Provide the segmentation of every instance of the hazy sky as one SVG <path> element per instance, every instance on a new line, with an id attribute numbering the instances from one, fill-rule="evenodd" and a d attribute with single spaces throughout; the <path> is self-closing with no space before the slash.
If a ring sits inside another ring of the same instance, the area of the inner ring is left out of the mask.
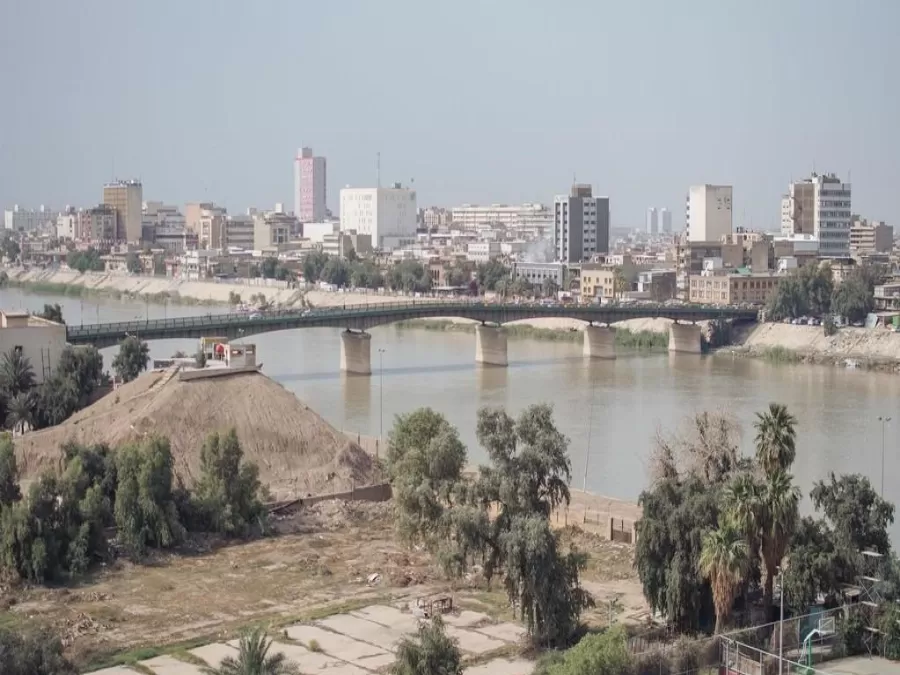
<path id="1" fill-rule="evenodd" d="M 567 190 L 574 176 L 610 197 L 615 225 L 642 224 L 647 206 L 668 206 L 679 226 L 688 185 L 703 182 L 734 184 L 735 225 L 778 226 L 780 196 L 789 181 L 816 169 L 852 176 L 854 212 L 900 224 L 900 0 L 617 0 L 355 0 L 143 0 L 0 0 L 0 206 L 91 205 L 100 200 L 102 183 L 114 176 L 142 178 L 145 198 L 177 203 L 208 198 L 237 211 L 282 202 L 292 209 L 292 159 L 298 146 L 309 145 L 328 158 L 329 205 L 336 211 L 340 186 L 375 184 L 375 153 L 381 151 L 382 182 L 415 180 L 420 206 L 549 200 Z"/>

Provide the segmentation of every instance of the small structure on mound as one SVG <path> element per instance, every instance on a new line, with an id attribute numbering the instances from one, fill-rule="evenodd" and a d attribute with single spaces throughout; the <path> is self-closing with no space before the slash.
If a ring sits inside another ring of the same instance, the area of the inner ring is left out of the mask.
<path id="1" fill-rule="evenodd" d="M 340 492 L 377 482 L 378 472 L 373 458 L 282 386 L 253 369 L 221 377 L 181 380 L 178 367 L 147 373 L 77 413 L 60 425 L 25 435 L 15 440 L 20 469 L 29 478 L 43 471 L 60 467 L 61 445 L 69 441 L 85 443 L 105 443 L 115 447 L 154 434 L 165 436 L 170 440 L 177 473 L 188 486 L 200 475 L 200 452 L 208 434 L 235 428 L 247 460 L 258 464 L 261 482 L 269 485 L 275 499 L 287 499 L 325 492 Z"/>

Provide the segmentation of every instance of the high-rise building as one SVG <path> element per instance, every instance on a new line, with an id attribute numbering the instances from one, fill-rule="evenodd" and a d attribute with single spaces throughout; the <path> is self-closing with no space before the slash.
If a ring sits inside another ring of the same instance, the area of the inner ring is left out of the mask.
<path id="1" fill-rule="evenodd" d="M 834 174 L 821 174 L 813 173 L 811 177 L 791 184 L 789 193 L 783 196 L 781 201 L 782 223 L 782 235 L 789 236 L 801 234 L 813 236 L 819 243 L 819 256 L 824 257 L 848 257 L 850 252 L 851 206 L 851 185 L 843 182 Z"/>
<path id="2" fill-rule="evenodd" d="M 55 222 L 55 214 L 49 209 L 42 206 L 36 210 L 22 209 L 16 204 L 13 209 L 4 211 L 4 225 L 5 229 L 10 230 L 28 232 L 38 230 L 47 225 Z"/>
<path id="3" fill-rule="evenodd" d="M 598 253 L 607 253 L 609 248 L 609 231 L 610 221 L 608 197 L 593 197 L 591 185 L 581 184 L 574 184 L 571 189 L 569 195 L 556 196 L 554 200 L 554 220 L 553 235 L 556 259 L 563 262 L 580 262 L 587 259 Z"/>
<path id="4" fill-rule="evenodd" d="M 666 207 L 659 210 L 659 223 L 661 232 L 665 234 L 672 234 L 672 214 Z"/>
<path id="5" fill-rule="evenodd" d="M 299 152 L 294 162 L 294 213 L 300 222 L 322 222 L 326 217 L 327 205 L 326 158 L 313 156 L 313 149 L 304 146 Z"/>
<path id="6" fill-rule="evenodd" d="M 686 228 L 689 242 L 720 241 L 723 236 L 732 234 L 733 228 L 733 219 L 732 186 L 704 185 L 691 186 L 687 200 L 686 211 Z"/>
<path id="7" fill-rule="evenodd" d="M 340 190 L 340 228 L 342 232 L 354 231 L 362 235 L 371 235 L 371 246 L 384 250 L 392 250 L 415 240 L 416 234 L 417 216 L 416 191 L 402 187 L 400 183 L 395 183 L 389 188 L 345 188 Z"/>
<path id="8" fill-rule="evenodd" d="M 116 211 L 117 229 L 116 240 L 135 244 L 140 243 L 142 232 L 142 208 L 143 202 L 142 183 L 137 180 L 129 180 L 125 181 L 116 181 L 103 186 L 103 203 L 111 207 Z"/>
<path id="9" fill-rule="evenodd" d="M 654 236 L 658 234 L 659 228 L 658 213 L 656 207 L 650 207 L 647 212 L 646 223 L 646 228 L 647 234 Z"/>

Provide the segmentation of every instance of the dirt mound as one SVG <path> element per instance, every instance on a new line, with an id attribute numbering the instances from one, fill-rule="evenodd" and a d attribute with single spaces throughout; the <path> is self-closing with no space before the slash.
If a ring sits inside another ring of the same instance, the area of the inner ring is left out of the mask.
<path id="1" fill-rule="evenodd" d="M 202 444 L 209 433 L 235 427 L 247 460 L 258 463 L 262 483 L 268 484 L 277 499 L 341 490 L 372 483 L 375 470 L 372 458 L 282 386 L 259 373 L 246 373 L 208 379 L 181 382 L 174 370 L 149 373 L 121 387 L 56 427 L 28 434 L 15 441 L 21 468 L 26 477 L 33 477 L 44 469 L 60 467 L 60 446 L 67 441 L 106 443 L 114 447 L 154 433 L 169 437 L 178 473 L 188 485 L 198 476 Z"/>

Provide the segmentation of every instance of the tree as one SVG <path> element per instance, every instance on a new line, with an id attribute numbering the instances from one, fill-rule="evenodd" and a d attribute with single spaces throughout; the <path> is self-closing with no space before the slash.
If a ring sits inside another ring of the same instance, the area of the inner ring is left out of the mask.
<path id="1" fill-rule="evenodd" d="M 16 261 L 19 257 L 21 251 L 19 243 L 7 232 L 0 243 L 0 250 L 5 258 L 11 263 Z"/>
<path id="2" fill-rule="evenodd" d="M 711 585 L 716 614 L 715 633 L 720 633 L 727 623 L 738 588 L 749 573 L 750 563 L 746 541 L 739 530 L 726 520 L 716 529 L 707 532 L 704 537 L 699 562 L 701 572 Z"/>
<path id="3" fill-rule="evenodd" d="M 28 427 L 33 426 L 33 416 L 34 398 L 31 392 L 21 392 L 8 401 L 7 406 L 7 415 L 6 426 L 14 432 L 24 433 Z"/>
<path id="4" fill-rule="evenodd" d="M 489 260 L 491 261 L 479 264 L 476 270 L 476 278 L 478 282 L 479 289 L 482 294 L 487 291 L 495 291 L 498 283 L 502 280 L 508 279 L 510 275 L 509 269 L 497 260 Z"/>
<path id="5" fill-rule="evenodd" d="M 389 270 L 386 276 L 386 280 L 391 289 L 396 291 L 413 292 L 423 292 L 429 290 L 431 286 L 431 277 L 429 271 L 420 262 L 413 260 L 404 260 L 399 263 L 392 266 Z"/>
<path id="6" fill-rule="evenodd" d="M 350 281 L 353 287 L 360 288 L 368 288 L 375 289 L 384 286 L 384 280 L 380 269 L 370 260 L 355 261 L 351 266 Z"/>
<path id="7" fill-rule="evenodd" d="M 832 301 L 832 308 L 837 315 L 845 317 L 850 322 L 860 322 L 865 320 L 867 316 L 874 308 L 874 288 L 866 274 L 868 273 L 854 270 L 842 282 L 835 290 Z"/>
<path id="8" fill-rule="evenodd" d="M 168 440 L 152 436 L 139 445 L 130 445 L 119 449 L 116 454 L 117 485 L 114 515 L 120 541 L 133 555 L 142 556 L 148 547 L 168 548 L 179 542 L 185 532 L 179 520 L 173 494 L 174 464 Z"/>
<path id="9" fill-rule="evenodd" d="M 260 266 L 260 271 L 263 278 L 270 279 L 275 278 L 278 265 L 278 260 L 274 257 L 267 257 L 262 262 Z"/>
<path id="10" fill-rule="evenodd" d="M 843 475 L 838 478 L 832 472 L 827 481 L 816 482 L 810 496 L 816 510 L 822 510 L 842 544 L 852 551 L 873 550 L 885 556 L 890 550 L 889 526 L 894 523 L 894 505 L 877 494 L 866 477 L 858 474 Z"/>
<path id="11" fill-rule="evenodd" d="M 45 303 L 43 310 L 38 316 L 47 320 L 64 324 L 63 316 L 61 307 L 58 303 L 50 304 Z"/>
<path id="12" fill-rule="evenodd" d="M 262 628 L 258 627 L 240 637 L 237 657 L 224 657 L 218 669 L 205 669 L 212 675 L 300 675 L 297 667 L 290 663 L 283 652 L 270 655 L 269 651 L 272 644 Z"/>
<path id="13" fill-rule="evenodd" d="M 303 275 L 306 282 L 311 284 L 315 283 L 320 279 L 322 271 L 329 260 L 329 256 L 323 252 L 319 251 L 313 251 L 307 254 L 303 264 Z"/>
<path id="14" fill-rule="evenodd" d="M 544 297 L 556 297 L 559 290 L 559 286 L 554 279 L 550 277 L 546 277 L 543 281 L 541 287 L 541 292 Z"/>
<path id="15" fill-rule="evenodd" d="M 831 267 L 827 263 L 822 265 L 810 264 L 793 271 L 786 277 L 780 280 L 768 304 L 768 315 L 776 321 L 785 318 L 797 318 L 804 315 L 823 316 L 831 310 L 832 297 L 834 285 Z"/>
<path id="16" fill-rule="evenodd" d="M 472 278 L 472 272 L 469 266 L 457 260 L 447 271 L 446 276 L 446 282 L 448 286 L 457 287 L 462 287 L 468 285 Z"/>
<path id="17" fill-rule="evenodd" d="M 459 483 L 466 458 L 466 448 L 460 440 L 457 431 L 443 416 L 429 408 L 423 408 L 404 415 L 399 415 L 389 436 L 387 454 L 387 470 L 392 484 L 398 529 L 405 540 L 435 543 L 433 539 L 445 536 L 449 525 L 446 516 L 446 509 L 452 505 L 452 493 Z"/>
<path id="18" fill-rule="evenodd" d="M 767 412 L 757 413 L 757 419 L 754 425 L 757 431 L 756 440 L 756 459 L 766 475 L 771 476 L 778 471 L 788 471 L 796 456 L 795 442 L 796 438 L 796 418 L 788 412 L 785 405 L 771 402 Z"/>
<path id="19" fill-rule="evenodd" d="M 49 636 L 44 632 L 29 632 L 0 629 L 0 662 L 3 666 L 2 675 L 77 675 L 77 670 L 63 655 L 63 649 L 60 640 L 54 636 Z"/>
<path id="20" fill-rule="evenodd" d="M 82 406 L 86 404 L 88 399 L 98 388 L 104 384 L 105 377 L 103 371 L 103 358 L 98 349 L 92 345 L 83 346 L 68 346 L 62 351 L 57 368 L 57 373 L 60 377 L 72 380 L 78 393 Z"/>
<path id="21" fill-rule="evenodd" d="M 351 276 L 351 269 L 349 264 L 345 261 L 339 258 L 331 257 L 327 262 L 321 273 L 321 278 L 324 282 L 335 286 L 341 288 L 349 285 Z"/>
<path id="22" fill-rule="evenodd" d="M 21 499 L 17 462 L 13 442 L 6 433 L 0 436 L 0 510 L 13 504 Z"/>
<path id="23" fill-rule="evenodd" d="M 28 392 L 35 386 L 34 372 L 29 359 L 24 355 L 21 349 L 13 348 L 3 355 L 0 365 L 0 392 L 8 401 L 19 394 Z"/>
<path id="24" fill-rule="evenodd" d="M 141 341 L 135 336 L 128 336 L 119 343 L 119 350 L 112 363 L 113 369 L 121 380 L 127 382 L 134 380 L 146 369 L 149 358 L 149 349 L 146 343 Z"/>
<path id="25" fill-rule="evenodd" d="M 774 579 L 790 543 L 794 531 L 799 519 L 800 489 L 793 485 L 791 475 L 779 468 L 769 476 L 762 495 L 761 551 L 766 570 L 764 593 L 764 606 L 768 610 L 772 604 Z"/>
<path id="26" fill-rule="evenodd" d="M 141 261 L 137 253 L 133 252 L 129 252 L 126 256 L 126 268 L 129 273 L 136 274 L 140 273 L 143 270 Z"/>
<path id="27" fill-rule="evenodd" d="M 202 349 L 198 349 L 195 355 L 195 367 L 201 369 L 205 368 L 207 364 L 207 358 L 206 354 Z"/>
<path id="28" fill-rule="evenodd" d="M 258 476 L 258 467 L 252 462 L 242 462 L 243 452 L 234 427 L 221 436 L 217 432 L 209 435 L 201 451 L 201 476 L 196 487 L 196 499 L 200 513 L 210 531 L 232 536 L 245 536 L 252 526 L 260 523 L 265 516 L 265 509 L 260 499 L 261 485 Z"/>
<path id="29" fill-rule="evenodd" d="M 446 635 L 441 617 L 436 615 L 429 623 L 420 623 L 416 637 L 402 639 L 396 648 L 396 660 L 389 670 L 390 675 L 463 675 L 462 657 L 456 641 Z"/>
<path id="30" fill-rule="evenodd" d="M 594 633 L 586 635 L 573 647 L 565 651 L 558 661 L 550 665 L 543 671 L 543 675 L 620 675 L 631 672 L 631 657 L 628 649 L 626 632 L 622 626 L 616 626 L 601 633 Z"/>
<path id="31" fill-rule="evenodd" d="M 759 481 L 754 473 L 748 471 L 736 475 L 726 487 L 723 494 L 723 508 L 729 519 L 744 535 L 748 543 L 748 553 L 753 559 L 760 555 L 760 549 L 765 517 L 764 502 L 765 486 Z"/>
<path id="32" fill-rule="evenodd" d="M 75 378 L 62 376 L 59 372 L 35 389 L 33 400 L 33 413 L 32 422 L 35 429 L 42 429 L 59 424 L 69 417 L 82 406 L 82 402 L 86 402 L 86 397 L 80 396 Z"/>
<path id="33" fill-rule="evenodd" d="M 836 535 L 824 520 L 805 517 L 798 522 L 787 553 L 787 572 L 782 578 L 786 604 L 799 614 L 805 614 L 821 595 L 830 604 L 838 602 L 842 585 L 857 582 L 856 553 L 839 547 Z"/>

